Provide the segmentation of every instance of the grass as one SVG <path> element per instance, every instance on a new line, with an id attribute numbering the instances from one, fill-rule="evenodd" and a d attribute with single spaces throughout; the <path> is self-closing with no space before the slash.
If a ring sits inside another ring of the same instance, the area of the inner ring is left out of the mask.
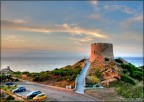
<path id="1" fill-rule="evenodd" d="M 12 90 L 17 88 L 17 86 L 13 85 L 15 86 L 2 86 L 1 88 L 6 91 L 12 91 Z"/>
<path id="2" fill-rule="evenodd" d="M 116 82 L 110 83 L 112 84 L 108 87 L 114 87 L 115 89 L 118 93 L 120 95 L 126 98 L 143 98 L 143 82 L 142 81 L 139 83 L 135 85 L 132 85 L 128 83 L 122 81 L 118 81 Z"/>

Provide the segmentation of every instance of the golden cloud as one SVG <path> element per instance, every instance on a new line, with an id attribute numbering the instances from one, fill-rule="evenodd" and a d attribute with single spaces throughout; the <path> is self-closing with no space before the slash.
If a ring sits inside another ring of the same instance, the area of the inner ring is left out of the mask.
<path id="1" fill-rule="evenodd" d="M 48 26 L 35 25 L 37 26 L 29 25 L 27 25 L 24 21 L 20 20 L 16 21 L 5 20 L 1 20 L 1 24 L 2 30 L 5 29 L 20 30 L 25 31 L 40 32 L 48 33 L 53 32 L 65 32 L 70 33 L 76 35 L 80 35 L 84 34 L 86 35 L 95 37 L 100 38 L 107 38 L 106 33 L 105 35 L 102 31 L 95 29 L 87 29 L 75 26 L 70 25 L 66 23 L 62 24 L 64 25 Z"/>

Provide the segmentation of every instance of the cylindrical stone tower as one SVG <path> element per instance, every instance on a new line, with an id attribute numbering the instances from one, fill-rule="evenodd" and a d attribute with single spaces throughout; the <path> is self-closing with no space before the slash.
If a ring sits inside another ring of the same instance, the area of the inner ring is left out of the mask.
<path id="1" fill-rule="evenodd" d="M 93 62 L 95 59 L 96 58 L 99 56 L 101 56 L 105 58 L 107 58 L 114 59 L 113 50 L 113 45 L 109 43 L 94 43 L 92 44 L 91 45 L 91 49 L 90 62 Z"/>

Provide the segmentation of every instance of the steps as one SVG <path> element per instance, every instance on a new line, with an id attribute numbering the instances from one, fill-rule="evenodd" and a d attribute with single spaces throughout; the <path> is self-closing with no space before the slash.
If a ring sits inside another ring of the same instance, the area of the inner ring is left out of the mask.
<path id="1" fill-rule="evenodd" d="M 90 64 L 89 60 L 86 60 L 86 63 L 82 71 L 77 78 L 76 82 L 77 86 L 76 84 L 76 88 L 75 92 L 78 93 L 84 94 L 85 86 L 85 80 L 86 74 L 90 66 Z"/>

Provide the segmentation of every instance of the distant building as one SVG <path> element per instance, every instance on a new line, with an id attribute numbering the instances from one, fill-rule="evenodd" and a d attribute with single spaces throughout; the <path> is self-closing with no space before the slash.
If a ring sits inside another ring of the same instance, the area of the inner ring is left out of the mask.
<path id="1" fill-rule="evenodd" d="M 1 74 L 7 74 L 10 70 L 11 72 L 10 67 L 10 66 L 6 66 L 8 67 L 1 70 Z"/>

